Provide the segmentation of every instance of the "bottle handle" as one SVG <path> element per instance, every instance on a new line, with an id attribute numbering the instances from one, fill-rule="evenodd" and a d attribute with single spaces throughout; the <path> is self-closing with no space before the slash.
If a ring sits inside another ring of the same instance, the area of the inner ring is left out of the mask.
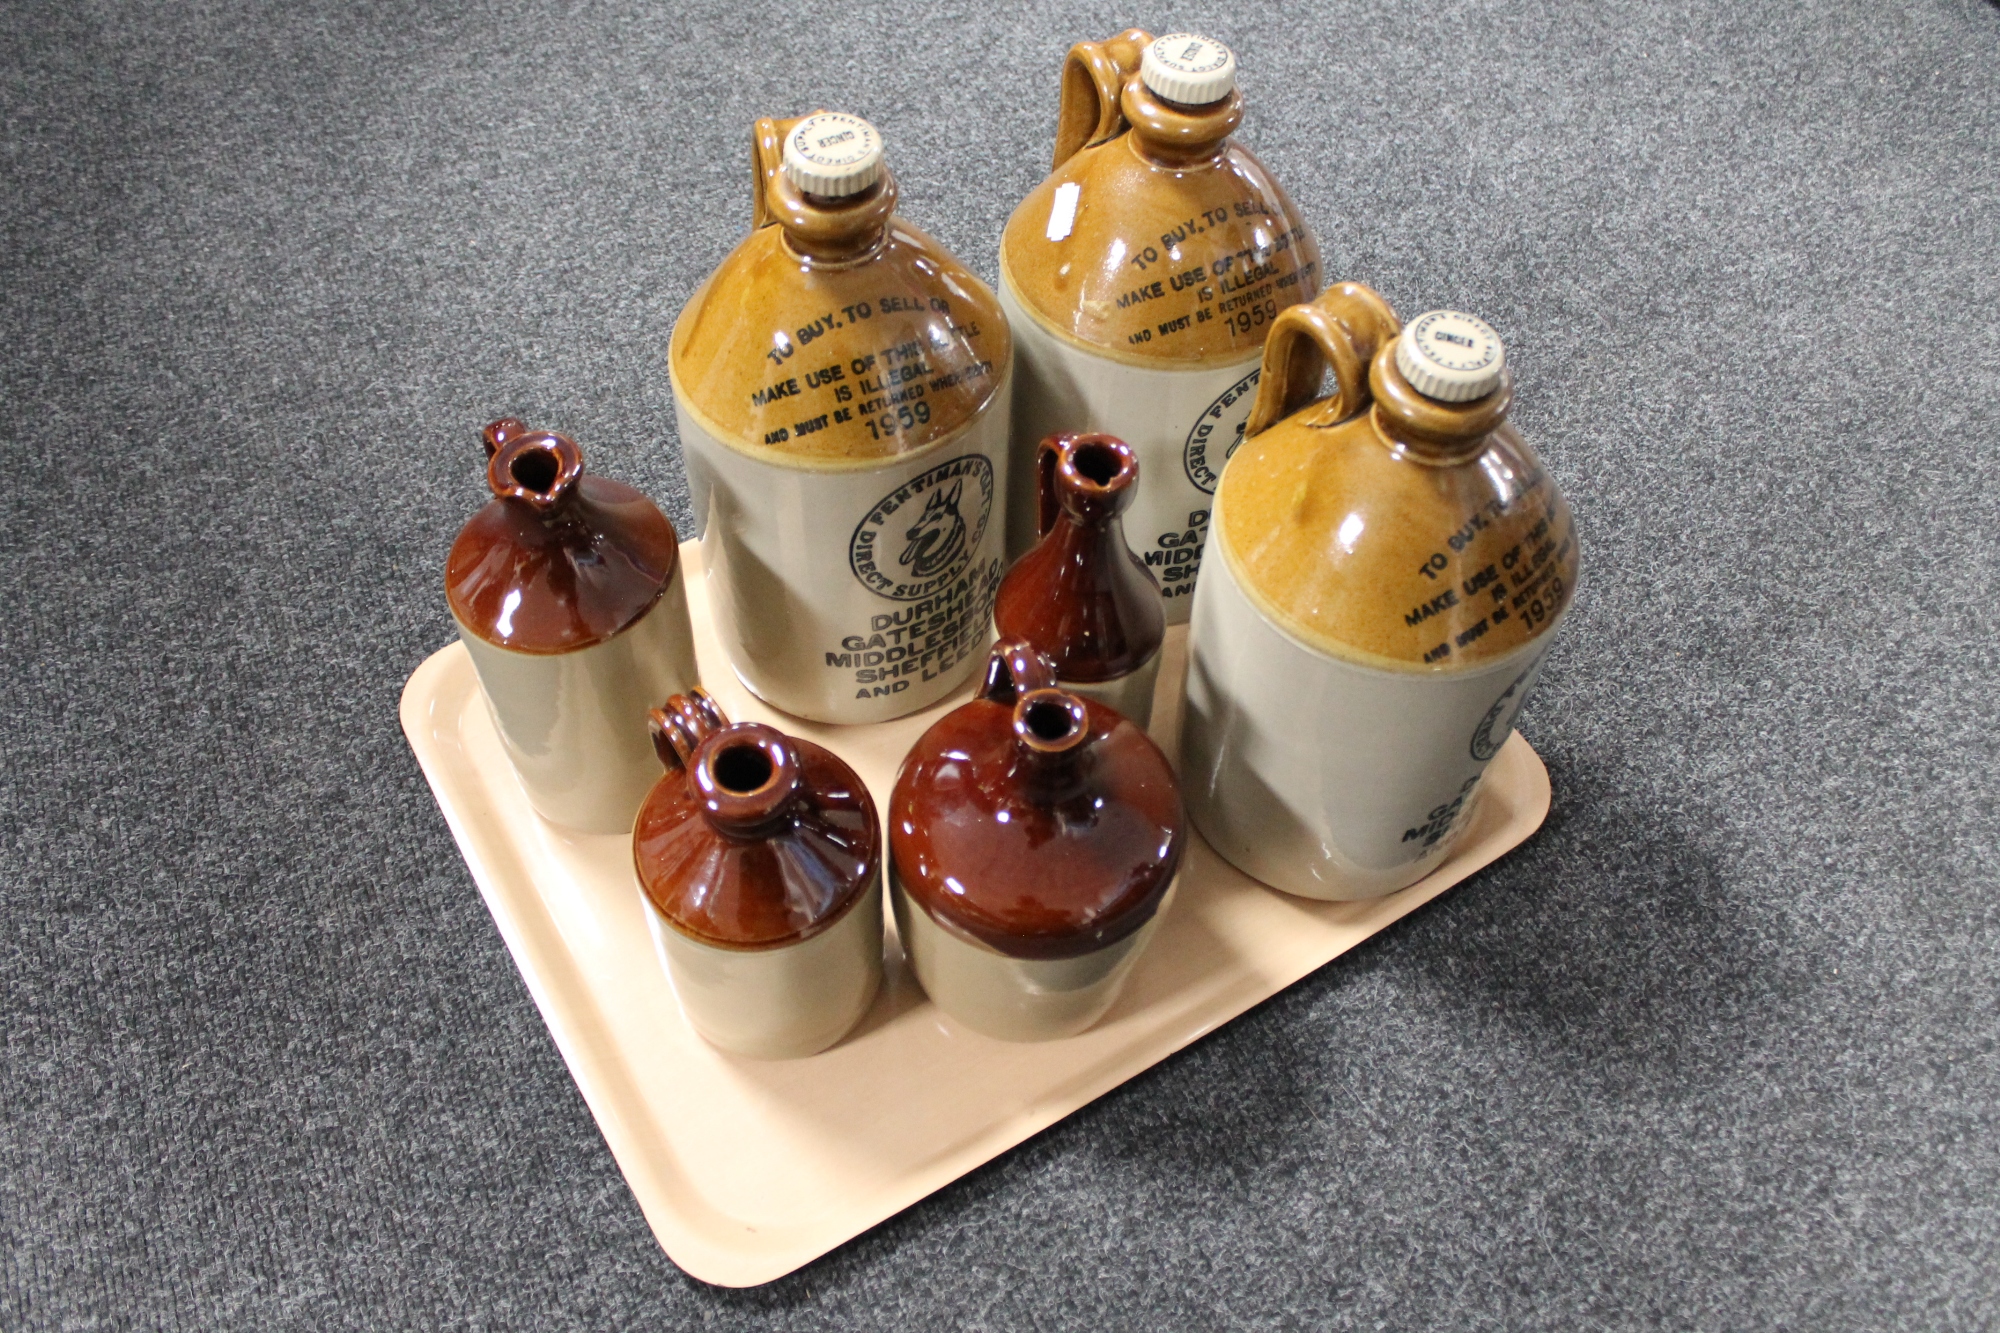
<path id="1" fill-rule="evenodd" d="M 763 117 L 753 124 L 751 148 L 753 175 L 753 232 L 778 221 L 778 215 L 770 208 L 767 196 L 771 183 L 781 172 L 785 138 L 804 117 Z"/>
<path id="2" fill-rule="evenodd" d="M 1128 128 L 1120 106 L 1124 86 L 1139 70 L 1143 51 L 1154 40 L 1144 31 L 1133 27 L 1104 42 L 1081 42 L 1072 47 L 1063 65 L 1053 166 L 1057 167 L 1085 147 L 1111 139 Z"/>
<path id="3" fill-rule="evenodd" d="M 1012 707 L 1020 696 L 1034 690 L 1056 687 L 1057 675 L 1053 660 L 1023 639 L 1001 639 L 991 650 L 985 676 L 977 697 Z"/>
<path id="4" fill-rule="evenodd" d="M 1321 293 L 1314 301 L 1289 307 L 1275 319 L 1265 345 L 1257 394 L 1244 432 L 1247 439 L 1320 398 L 1320 386 L 1326 370 L 1332 369 L 1336 386 L 1307 425 L 1329 425 L 1354 415 L 1369 404 L 1368 370 L 1375 353 L 1400 332 L 1400 321 L 1386 300 L 1366 285 L 1345 281 Z"/>
<path id="5" fill-rule="evenodd" d="M 648 724 L 656 754 L 665 768 L 690 768 L 694 751 L 707 736 L 730 725 L 728 719 L 707 691 L 696 685 L 688 693 L 672 695 L 661 708 L 648 711 Z"/>
<path id="6" fill-rule="evenodd" d="M 496 452 L 511 440 L 527 433 L 529 429 L 523 421 L 515 418 L 502 418 L 489 423 L 482 431 L 482 442 L 489 462 Z"/>
<path id="7" fill-rule="evenodd" d="M 1036 492 L 1037 496 L 1036 533 L 1037 540 L 1046 536 L 1053 526 L 1060 511 L 1060 498 L 1057 482 L 1057 474 L 1065 445 L 1071 437 L 1061 434 L 1047 436 L 1038 444 L 1036 462 Z"/>

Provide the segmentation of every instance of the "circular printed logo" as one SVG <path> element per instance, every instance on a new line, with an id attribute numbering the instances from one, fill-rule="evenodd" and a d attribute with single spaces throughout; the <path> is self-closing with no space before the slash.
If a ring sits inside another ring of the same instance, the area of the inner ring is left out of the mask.
<path id="1" fill-rule="evenodd" d="M 1223 466 L 1241 443 L 1261 372 L 1261 364 L 1230 387 L 1203 411 L 1188 435 L 1184 447 L 1184 469 L 1191 483 L 1204 493 L 1214 494 Z"/>
<path id="2" fill-rule="evenodd" d="M 1514 721 L 1525 699 L 1524 685 L 1535 668 L 1531 667 L 1515 678 L 1487 712 L 1474 732 L 1469 746 L 1473 758 L 1482 763 L 1492 760 L 1513 730 Z"/>
<path id="3" fill-rule="evenodd" d="M 874 505 L 858 524 L 850 541 L 850 566 L 857 579 L 878 595 L 901 601 L 916 601 L 940 591 L 966 570 L 978 547 L 990 517 L 994 488 L 993 467 L 984 455 L 970 454 L 947 461 L 907 481 Z"/>

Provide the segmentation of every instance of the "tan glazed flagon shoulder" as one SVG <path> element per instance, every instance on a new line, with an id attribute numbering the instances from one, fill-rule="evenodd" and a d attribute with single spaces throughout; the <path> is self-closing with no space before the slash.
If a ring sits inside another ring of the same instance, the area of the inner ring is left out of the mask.
<path id="1" fill-rule="evenodd" d="M 824 200 L 806 196 L 772 165 L 770 146 L 801 120 L 764 120 L 755 131 L 756 226 L 693 296 L 674 326 L 668 360 L 675 395 L 717 440 L 754 457 L 795 467 L 840 470 L 870 467 L 929 450 L 957 435 L 1001 398 L 1012 363 L 1012 339 L 993 292 L 934 240 L 895 214 L 898 186 L 885 166 L 870 189 L 852 199 Z"/>

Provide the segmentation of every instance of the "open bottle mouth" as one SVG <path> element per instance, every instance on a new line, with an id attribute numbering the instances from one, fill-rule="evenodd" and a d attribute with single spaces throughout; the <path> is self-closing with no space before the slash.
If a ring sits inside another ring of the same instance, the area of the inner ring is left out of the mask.
<path id="1" fill-rule="evenodd" d="M 714 771 L 717 787 L 737 797 L 754 796 L 771 785 L 776 775 L 776 766 L 768 754 L 755 744 L 746 742 L 724 749 L 715 757 Z"/>
<path id="2" fill-rule="evenodd" d="M 709 735 L 694 752 L 692 768 L 695 786 L 710 821 L 726 832 L 749 833 L 763 830 L 788 812 L 797 793 L 800 773 L 797 757 L 789 740 L 773 728 L 753 723 L 740 723 Z"/>
<path id="3" fill-rule="evenodd" d="M 1066 754 L 1081 745 L 1088 735 L 1089 721 L 1087 709 L 1080 698 L 1060 689 L 1046 688 L 1026 692 L 1016 703 L 1013 724 L 1014 733 L 1023 745 L 1037 754 L 1052 756 Z"/>
<path id="4" fill-rule="evenodd" d="M 1070 465 L 1077 476 L 1101 489 L 1109 489 L 1116 483 L 1124 481 L 1137 469 L 1128 449 L 1120 453 L 1103 440 L 1091 439 L 1077 444 L 1070 454 Z"/>
<path id="5" fill-rule="evenodd" d="M 544 510 L 554 507 L 566 497 L 584 471 L 580 448 L 567 437 L 549 431 L 508 430 L 519 423 L 497 422 L 487 430 L 486 439 L 492 451 L 488 473 L 489 486 L 497 497 L 523 501 Z"/>
<path id="6" fill-rule="evenodd" d="M 523 451 L 515 455 L 508 466 L 508 474 L 516 485 L 533 492 L 545 495 L 552 490 L 561 470 L 560 461 L 551 449 L 536 448 Z"/>

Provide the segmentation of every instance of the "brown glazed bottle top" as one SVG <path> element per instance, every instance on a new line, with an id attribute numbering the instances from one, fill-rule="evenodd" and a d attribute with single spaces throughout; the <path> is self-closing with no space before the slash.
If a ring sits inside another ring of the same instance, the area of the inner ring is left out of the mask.
<path id="1" fill-rule="evenodd" d="M 1205 106 L 1187 106 L 1157 97 L 1138 76 L 1148 35 L 1134 28 L 1107 42 L 1077 44 L 1065 62 L 1054 171 L 1017 206 L 1002 235 L 1001 276 L 1028 312 L 1053 333 L 1117 360 L 1143 366 L 1250 358 L 1262 344 L 1277 314 L 1317 293 L 1323 276 L 1316 237 L 1284 191 L 1256 157 L 1230 138 L 1242 120 L 1243 102 L 1237 91 Z"/>
<path id="2" fill-rule="evenodd" d="M 1052 688 L 1019 689 L 1012 672 L 1002 672 L 1011 703 L 987 693 L 944 716 L 922 736 L 905 760 L 890 802 L 890 846 L 899 880 L 918 905 L 940 924 L 1016 958 L 1053 959 L 1088 954 L 1124 938 L 1150 920 L 1178 870 L 1186 841 L 1176 780 L 1165 757 L 1142 730 L 1104 705 Z M 1002 644 L 995 652 L 1025 656 L 1025 644 Z"/>
<path id="3" fill-rule="evenodd" d="M 644 494 L 623 483 L 585 475 L 581 451 L 567 436 L 529 429 L 517 419 L 489 423 L 482 435 L 488 456 L 487 481 L 495 497 L 462 527 L 447 557 L 446 590 L 453 615 L 464 628 L 487 642 L 516 652 L 545 655 L 575 651 L 610 639 L 649 611 L 674 576 L 679 546 L 672 524 Z"/>
<path id="4" fill-rule="evenodd" d="M 875 886 L 881 837 L 873 800 L 854 771 L 826 749 L 759 724 L 741 723 L 708 733 L 691 752 L 685 771 L 670 767 L 640 810 L 634 829 L 634 860 L 640 884 L 655 909 L 679 932 L 710 947 L 738 950 L 768 949 L 800 942 L 830 927 Z"/>
<path id="5" fill-rule="evenodd" d="M 1131 504 L 1138 480 L 1138 460 L 1128 444 L 1107 434 L 1064 434 L 1043 440 L 1037 454 L 1040 540 L 1012 566 L 997 592 L 994 617 L 1001 636 L 1026 641 L 1053 658 L 1060 679 L 1088 684 L 1118 679 L 1143 665 L 1159 648 L 1165 636 L 1165 618 L 1156 580 L 1125 542 L 1120 515 Z"/>
<path id="6" fill-rule="evenodd" d="M 790 466 L 834 469 L 878 466 L 885 459 L 920 451 L 958 432 L 992 403 L 1007 379 L 1012 339 L 994 294 L 941 245 L 896 215 L 897 183 L 884 165 L 856 193 L 835 197 L 803 192 L 783 170 L 786 137 L 809 118 L 759 120 L 753 134 L 754 228 L 690 300 L 675 324 L 669 352 L 669 370 L 679 398 L 708 433 L 748 454 Z"/>
<path id="7" fill-rule="evenodd" d="M 1398 321 L 1378 294 L 1348 282 L 1284 316 L 1271 336 L 1246 439 L 1226 468 L 1219 488 L 1217 533 L 1229 567 L 1260 609 L 1297 637 L 1325 651 L 1391 670 L 1460 670 L 1505 656 L 1552 629 L 1577 584 L 1578 552 L 1569 508 L 1531 448 L 1505 420 L 1512 388 L 1503 366 L 1495 389 L 1474 400 L 1445 404 L 1418 393 L 1397 365 Z M 1338 391 L 1329 399 L 1310 401 L 1326 363 L 1333 367 Z"/>

